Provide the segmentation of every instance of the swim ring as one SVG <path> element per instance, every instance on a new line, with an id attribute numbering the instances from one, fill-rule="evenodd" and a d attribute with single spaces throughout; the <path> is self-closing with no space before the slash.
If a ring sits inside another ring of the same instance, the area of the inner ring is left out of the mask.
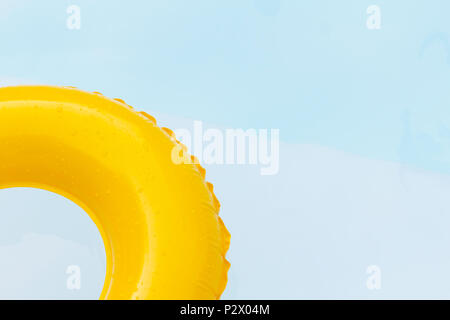
<path id="1" fill-rule="evenodd" d="M 169 129 L 158 127 L 154 118 L 146 113 L 136 111 L 120 99 L 110 99 L 96 92 L 90 93 L 70 87 L 34 86 L 0 87 L 0 188 L 23 187 L 39 188 L 57 193 L 73 201 L 86 211 L 98 227 L 105 246 L 107 263 L 105 282 L 100 299 L 218 299 L 226 286 L 229 264 L 225 257 L 229 244 L 230 236 L 218 214 L 220 205 L 213 192 L 213 185 L 205 181 L 205 171 L 192 156 L 192 162 L 173 163 L 172 157 L 173 149 L 181 145 Z"/>

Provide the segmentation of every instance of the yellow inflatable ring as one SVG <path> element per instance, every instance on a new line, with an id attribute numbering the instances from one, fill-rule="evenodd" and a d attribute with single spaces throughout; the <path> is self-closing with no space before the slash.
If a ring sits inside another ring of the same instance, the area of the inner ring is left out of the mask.
<path id="1" fill-rule="evenodd" d="M 143 112 L 137 112 L 120 99 L 109 99 L 98 93 L 83 92 L 77 89 L 46 86 L 20 86 L 0 88 L 0 188 L 21 187 L 40 188 L 60 194 L 76 203 L 88 213 L 99 229 L 105 246 L 107 262 L 106 278 L 100 299 L 218 299 L 226 286 L 229 264 L 224 257 L 228 249 L 230 236 L 218 214 L 220 205 L 213 193 L 212 185 L 204 181 L 205 171 L 192 156 L 192 162 L 177 164 L 171 159 L 174 147 L 182 147 L 169 129 L 158 127 L 153 117 Z"/>

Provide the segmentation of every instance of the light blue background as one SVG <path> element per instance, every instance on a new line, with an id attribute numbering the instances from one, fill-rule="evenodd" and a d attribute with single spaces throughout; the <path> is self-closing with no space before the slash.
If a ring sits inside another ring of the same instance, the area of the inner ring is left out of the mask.
<path id="1" fill-rule="evenodd" d="M 0 3 L 0 85 L 27 83 L 70 85 L 124 99 L 132 106 L 156 115 L 163 125 L 173 128 L 192 126 L 193 118 L 220 128 L 279 128 L 282 140 L 280 174 L 264 178 L 254 166 L 207 166 L 208 180 L 213 182 L 223 206 L 221 214 L 232 234 L 230 281 L 223 298 L 448 298 L 450 288 L 450 204 L 448 197 L 450 186 L 450 4 L 446 1 L 297 1 L 293 0 L 163 1 L 42 1 L 4 0 Z M 14 283 L 28 291 L 23 297 L 95 298 L 101 288 L 103 258 L 99 238 L 88 219 L 77 217 L 77 208 L 56 197 L 40 192 L 12 190 L 0 192 L 1 227 L 0 244 L 6 248 L 13 243 L 21 247 L 21 264 L 52 264 L 53 268 L 33 273 L 40 284 L 48 282 L 56 284 L 47 286 L 18 281 L 26 270 L 0 266 L 0 287 L 1 297 L 7 297 Z M 52 260 L 85 265 L 86 283 L 79 292 L 66 293 L 64 264 L 57 268 Z M 371 291 L 366 288 L 366 268 L 374 263 L 382 269 L 382 289 Z M 73 4 L 81 7 L 81 30 L 66 29 L 67 7 Z M 381 8 L 381 30 L 368 30 L 366 8 L 373 3 Z M 63 227 L 65 221 L 54 221 L 54 212 L 64 215 L 79 233 Z M 38 256 L 28 254 L 37 240 L 48 249 Z M 24 215 L 34 217 L 25 229 L 22 224 Z M 68 250 L 57 251 L 50 245 L 56 241 Z M 60 240 L 49 241 L 48 234 Z"/>

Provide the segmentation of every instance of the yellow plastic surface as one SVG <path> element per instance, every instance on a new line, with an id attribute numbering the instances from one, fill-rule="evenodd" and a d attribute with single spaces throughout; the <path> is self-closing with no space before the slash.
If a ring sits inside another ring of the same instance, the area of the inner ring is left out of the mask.
<path id="1" fill-rule="evenodd" d="M 218 214 L 220 205 L 214 195 L 212 185 L 204 181 L 204 169 L 197 164 L 175 164 L 171 158 L 172 150 L 179 145 L 170 130 L 158 127 L 153 117 L 135 111 L 121 100 L 107 98 L 98 93 L 87 93 L 74 88 L 41 86 L 0 87 L 0 188 L 19 187 L 33 187 L 55 192 L 75 202 L 88 213 L 99 229 L 105 246 L 107 261 L 106 279 L 100 299 L 218 299 L 226 286 L 229 264 L 225 257 L 229 244 L 230 236 Z"/>

